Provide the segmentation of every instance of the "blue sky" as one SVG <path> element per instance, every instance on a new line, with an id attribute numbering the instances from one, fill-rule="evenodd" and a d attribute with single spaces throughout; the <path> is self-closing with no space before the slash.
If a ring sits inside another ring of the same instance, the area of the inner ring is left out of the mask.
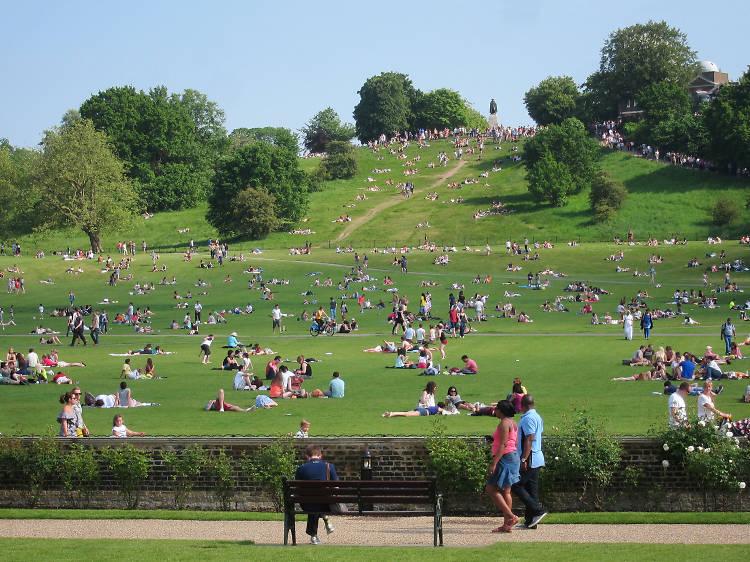
<path id="1" fill-rule="evenodd" d="M 0 0 L 0 39 L 0 137 L 7 137 L 13 145 L 32 146 L 39 142 L 43 130 L 58 123 L 66 109 L 77 107 L 91 94 L 115 85 L 132 85 L 143 90 L 163 83 L 171 92 L 191 88 L 204 92 L 225 110 L 228 129 L 272 125 L 297 129 L 317 111 L 329 105 L 348 121 L 358 100 L 357 91 L 367 77 L 388 70 L 404 71 L 422 91 L 442 87 L 457 89 L 484 114 L 492 96 L 498 101 L 501 122 L 509 124 L 530 123 L 521 99 L 526 90 L 548 75 L 569 74 L 580 84 L 598 65 L 600 47 L 613 29 L 652 19 L 664 19 L 684 32 L 700 58 L 714 61 L 735 79 L 750 65 L 748 30 L 750 3 L 745 0 L 604 2 L 591 0 L 401 1 L 358 2 L 260 1 L 129 0 L 125 2 Z"/>

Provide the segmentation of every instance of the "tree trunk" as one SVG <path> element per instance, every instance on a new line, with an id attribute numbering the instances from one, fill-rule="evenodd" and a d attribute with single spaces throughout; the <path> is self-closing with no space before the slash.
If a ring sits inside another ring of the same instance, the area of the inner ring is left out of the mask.
<path id="1" fill-rule="evenodd" d="M 102 251 L 101 243 L 99 233 L 94 231 L 87 231 L 86 233 L 89 237 L 90 241 L 91 249 L 94 253 L 101 253 Z"/>

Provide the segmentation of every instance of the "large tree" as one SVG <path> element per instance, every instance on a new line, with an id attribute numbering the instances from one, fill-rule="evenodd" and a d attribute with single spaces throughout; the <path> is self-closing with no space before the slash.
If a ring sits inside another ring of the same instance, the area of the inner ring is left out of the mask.
<path id="1" fill-rule="evenodd" d="M 284 144 L 276 145 L 263 140 L 255 140 L 235 149 L 219 162 L 212 191 L 209 197 L 208 221 L 224 235 L 240 235 L 234 224 L 234 199 L 247 188 L 264 189 L 275 198 L 275 206 L 279 226 L 295 222 L 303 215 L 307 208 L 309 193 L 310 178 L 300 167 L 297 153 Z"/>
<path id="2" fill-rule="evenodd" d="M 551 125 L 543 129 L 534 137 L 526 141 L 524 145 L 524 159 L 527 169 L 531 172 L 535 164 L 548 156 L 558 163 L 566 167 L 572 182 L 571 192 L 576 193 L 589 187 L 597 169 L 596 162 L 599 154 L 597 144 L 588 134 L 582 123 L 577 118 L 568 118 L 558 125 Z M 547 161 L 544 169 L 546 177 L 554 171 Z M 555 204 L 564 204 L 566 198 L 557 196 L 553 199 Z"/>
<path id="3" fill-rule="evenodd" d="M 717 163 L 731 173 L 735 173 L 739 169 L 750 167 L 750 67 L 738 82 L 725 85 L 720 90 L 717 96 L 703 112 L 704 121 L 709 137 L 709 155 Z"/>
<path id="4" fill-rule="evenodd" d="M 138 210 L 136 194 L 130 181 L 125 177 L 123 164 L 114 153 L 106 135 L 96 130 L 90 120 L 82 119 L 59 129 L 47 132 L 42 143 L 42 152 L 34 186 L 41 193 L 39 215 L 42 220 L 41 227 L 69 226 L 79 228 L 89 237 L 91 249 L 96 252 L 101 252 L 101 236 L 103 232 L 124 226 L 133 219 Z"/>
<path id="5" fill-rule="evenodd" d="M 576 115 L 580 95 L 577 85 L 570 76 L 550 76 L 542 81 L 536 86 L 527 91 L 524 97 L 524 102 L 528 112 L 534 121 L 540 125 L 558 124 L 565 119 Z"/>
<path id="6" fill-rule="evenodd" d="M 637 24 L 617 30 L 611 33 L 602 48 L 599 71 L 590 77 L 586 84 L 586 91 L 597 100 L 590 105 L 598 109 L 596 119 L 616 117 L 618 102 L 635 97 L 645 86 L 658 82 L 669 82 L 685 86 L 696 72 L 696 53 L 690 48 L 685 34 L 663 21 L 650 21 L 644 24 Z"/>
<path id="7" fill-rule="evenodd" d="M 225 145 L 222 111 L 199 92 L 187 90 L 182 94 L 169 94 L 164 86 L 153 88 L 147 93 L 131 87 L 114 87 L 94 95 L 83 103 L 80 109 L 81 117 L 90 119 L 98 130 L 106 132 L 117 154 L 125 163 L 128 176 L 135 181 L 144 206 L 151 210 L 179 209 L 194 206 L 204 198 L 211 184 L 214 165 Z"/>
<path id="8" fill-rule="evenodd" d="M 321 161 L 320 170 L 323 179 L 333 180 L 336 179 L 350 179 L 357 173 L 357 161 L 354 152 L 354 147 L 349 141 L 333 141 L 328 144 L 328 151 L 326 157 Z"/>
<path id="9" fill-rule="evenodd" d="M 357 136 L 362 143 L 376 139 L 382 134 L 389 135 L 407 130 L 413 126 L 413 106 L 419 95 L 408 76 L 404 74 L 393 72 L 384 72 L 379 75 L 368 78 L 358 92 L 360 99 L 354 110 L 354 117 Z"/>
<path id="10" fill-rule="evenodd" d="M 299 150 L 298 136 L 289 129 L 281 127 L 262 127 L 258 128 L 238 128 L 233 130 L 229 136 L 231 149 L 235 149 L 258 141 L 265 142 L 284 149 L 296 155 Z"/>
<path id="11" fill-rule="evenodd" d="M 438 128 L 438 129 L 462 127 L 467 125 L 467 109 L 466 102 L 457 91 L 446 88 L 440 88 L 417 96 L 414 108 L 414 122 L 417 127 L 431 129 Z"/>
<path id="12" fill-rule="evenodd" d="M 356 131 L 353 125 L 342 122 L 336 111 L 328 107 L 315 114 L 312 118 L 302 129 L 304 147 L 311 153 L 322 153 L 326 152 L 328 144 L 333 141 L 338 141 L 347 142 L 355 137 Z"/>
<path id="13" fill-rule="evenodd" d="M 0 207 L 0 235 L 17 235 L 28 231 L 34 227 L 37 214 L 33 212 L 38 202 L 39 194 L 33 187 L 33 176 L 36 171 L 39 160 L 39 151 L 14 147 L 9 144 L 6 139 L 0 139 L 0 199 L 3 203 Z"/>

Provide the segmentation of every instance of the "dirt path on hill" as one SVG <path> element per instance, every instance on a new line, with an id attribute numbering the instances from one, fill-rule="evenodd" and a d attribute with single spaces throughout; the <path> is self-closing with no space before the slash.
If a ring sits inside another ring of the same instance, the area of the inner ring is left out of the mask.
<path id="1" fill-rule="evenodd" d="M 499 518 L 446 517 L 443 522 L 445 546 L 483 546 L 501 542 L 641 543 L 660 544 L 750 544 L 750 534 L 748 525 L 632 524 L 541 524 L 537 530 L 516 530 L 508 535 L 493 534 L 489 531 L 503 521 Z M 0 529 L 0 537 L 100 539 L 111 542 L 114 536 L 120 541 L 130 539 L 237 540 L 252 540 L 257 544 L 278 545 L 283 543 L 283 522 L 243 521 L 123 520 L 4 520 Z M 334 517 L 336 531 L 328 537 L 321 524 L 321 541 L 331 545 L 392 546 L 432 546 L 432 517 L 398 518 L 369 518 L 365 521 L 350 517 Z M 308 544 L 303 517 L 297 517 L 297 539 L 300 544 Z"/>
<path id="2" fill-rule="evenodd" d="M 370 209 L 366 213 L 359 217 L 353 218 L 337 236 L 334 240 L 337 242 L 343 240 L 353 233 L 356 229 L 370 221 L 376 214 L 390 207 L 398 204 L 404 201 L 403 199 L 389 198 Z M 462 160 L 451 170 L 441 175 L 425 189 L 434 189 L 460 171 L 468 161 Z M 423 190 L 415 189 L 414 194 L 420 193 Z"/>

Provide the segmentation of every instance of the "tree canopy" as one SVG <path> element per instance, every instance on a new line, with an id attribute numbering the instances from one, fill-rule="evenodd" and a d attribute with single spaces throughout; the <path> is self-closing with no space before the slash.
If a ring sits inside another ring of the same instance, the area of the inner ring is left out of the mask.
<path id="1" fill-rule="evenodd" d="M 207 220 L 224 235 L 237 236 L 242 234 L 235 221 L 234 206 L 238 195 L 247 188 L 263 189 L 274 198 L 278 226 L 296 221 L 306 212 L 309 194 L 310 178 L 299 166 L 298 155 L 287 146 L 283 140 L 278 145 L 264 140 L 255 140 L 237 148 L 221 160 L 218 165 L 212 191 L 208 199 L 209 205 Z"/>
<path id="2" fill-rule="evenodd" d="M 299 140 L 296 134 L 289 129 L 281 127 L 262 127 L 258 128 L 242 128 L 234 129 L 229 137 L 231 148 L 238 148 L 252 143 L 258 141 L 265 142 L 286 150 L 296 155 L 299 151 Z"/>
<path id="3" fill-rule="evenodd" d="M 637 24 L 616 30 L 610 34 L 601 51 L 600 68 L 586 82 L 585 89 L 594 99 L 590 101 L 590 107 L 595 108 L 595 118 L 599 119 L 616 117 L 618 102 L 624 99 L 633 98 L 647 85 L 659 82 L 667 82 L 685 86 L 696 72 L 696 53 L 690 47 L 685 34 L 663 21 L 650 21 L 644 24 Z"/>
<path id="4" fill-rule="evenodd" d="M 328 107 L 315 114 L 312 118 L 302 129 L 304 147 L 311 153 L 322 153 L 326 152 L 328 144 L 333 141 L 338 141 L 347 142 L 354 138 L 356 134 L 355 126 L 342 122 L 336 111 Z"/>
<path id="5" fill-rule="evenodd" d="M 165 87 L 152 88 L 148 93 L 127 86 L 110 88 L 91 97 L 81 105 L 80 116 L 92 121 L 97 130 L 105 132 L 112 142 L 116 155 L 124 161 L 127 175 L 134 180 L 144 206 L 150 210 L 165 210 L 191 207 L 203 199 L 211 184 L 214 164 L 226 146 L 226 132 L 223 125 L 224 115 L 217 105 L 195 90 L 187 90 L 182 94 L 169 94 Z"/>
<path id="6" fill-rule="evenodd" d="M 550 76 L 542 81 L 536 86 L 527 91 L 524 97 L 524 102 L 528 112 L 534 121 L 540 125 L 559 124 L 565 119 L 576 115 L 580 95 L 577 85 L 570 76 Z"/>
<path id="7" fill-rule="evenodd" d="M 703 112 L 705 126 L 710 138 L 708 150 L 710 156 L 716 163 L 732 172 L 740 168 L 750 167 L 750 67 L 737 82 L 722 86 L 717 96 Z"/>
<path id="8" fill-rule="evenodd" d="M 79 228 L 89 237 L 92 251 L 101 252 L 101 233 L 127 225 L 139 210 L 135 189 L 125 176 L 122 162 L 116 157 L 105 134 L 96 130 L 89 119 L 80 119 L 67 126 L 47 132 L 42 143 L 42 152 L 34 183 L 36 188 L 43 196 L 38 200 L 42 208 L 39 214 L 43 222 L 39 227 L 69 226 Z"/>
<path id="9" fill-rule="evenodd" d="M 467 104 L 457 91 L 446 88 L 439 88 L 426 93 L 421 93 L 417 96 L 414 108 L 414 123 L 417 128 L 438 129 L 462 127 L 467 125 Z"/>
<path id="10" fill-rule="evenodd" d="M 354 147 L 349 141 L 331 141 L 328 145 L 328 151 L 325 158 L 321 162 L 320 169 L 323 179 L 333 180 L 334 179 L 348 179 L 354 177 L 357 171 L 357 161 L 354 154 Z"/>
<path id="11" fill-rule="evenodd" d="M 18 235 L 33 228 L 36 214 L 30 211 L 35 208 L 39 197 L 38 192 L 33 189 L 33 175 L 38 165 L 39 155 L 38 151 L 22 148 L 13 148 L 6 139 L 0 139 L 0 200 L 4 202 L 0 207 L 0 235 Z"/>
<path id="12" fill-rule="evenodd" d="M 382 134 L 390 135 L 396 132 L 408 130 L 414 123 L 413 107 L 418 95 L 409 77 L 404 74 L 393 72 L 384 72 L 379 75 L 368 78 L 358 92 L 360 99 L 354 110 L 355 125 L 357 136 L 361 142 L 365 143 L 376 139 Z"/>

